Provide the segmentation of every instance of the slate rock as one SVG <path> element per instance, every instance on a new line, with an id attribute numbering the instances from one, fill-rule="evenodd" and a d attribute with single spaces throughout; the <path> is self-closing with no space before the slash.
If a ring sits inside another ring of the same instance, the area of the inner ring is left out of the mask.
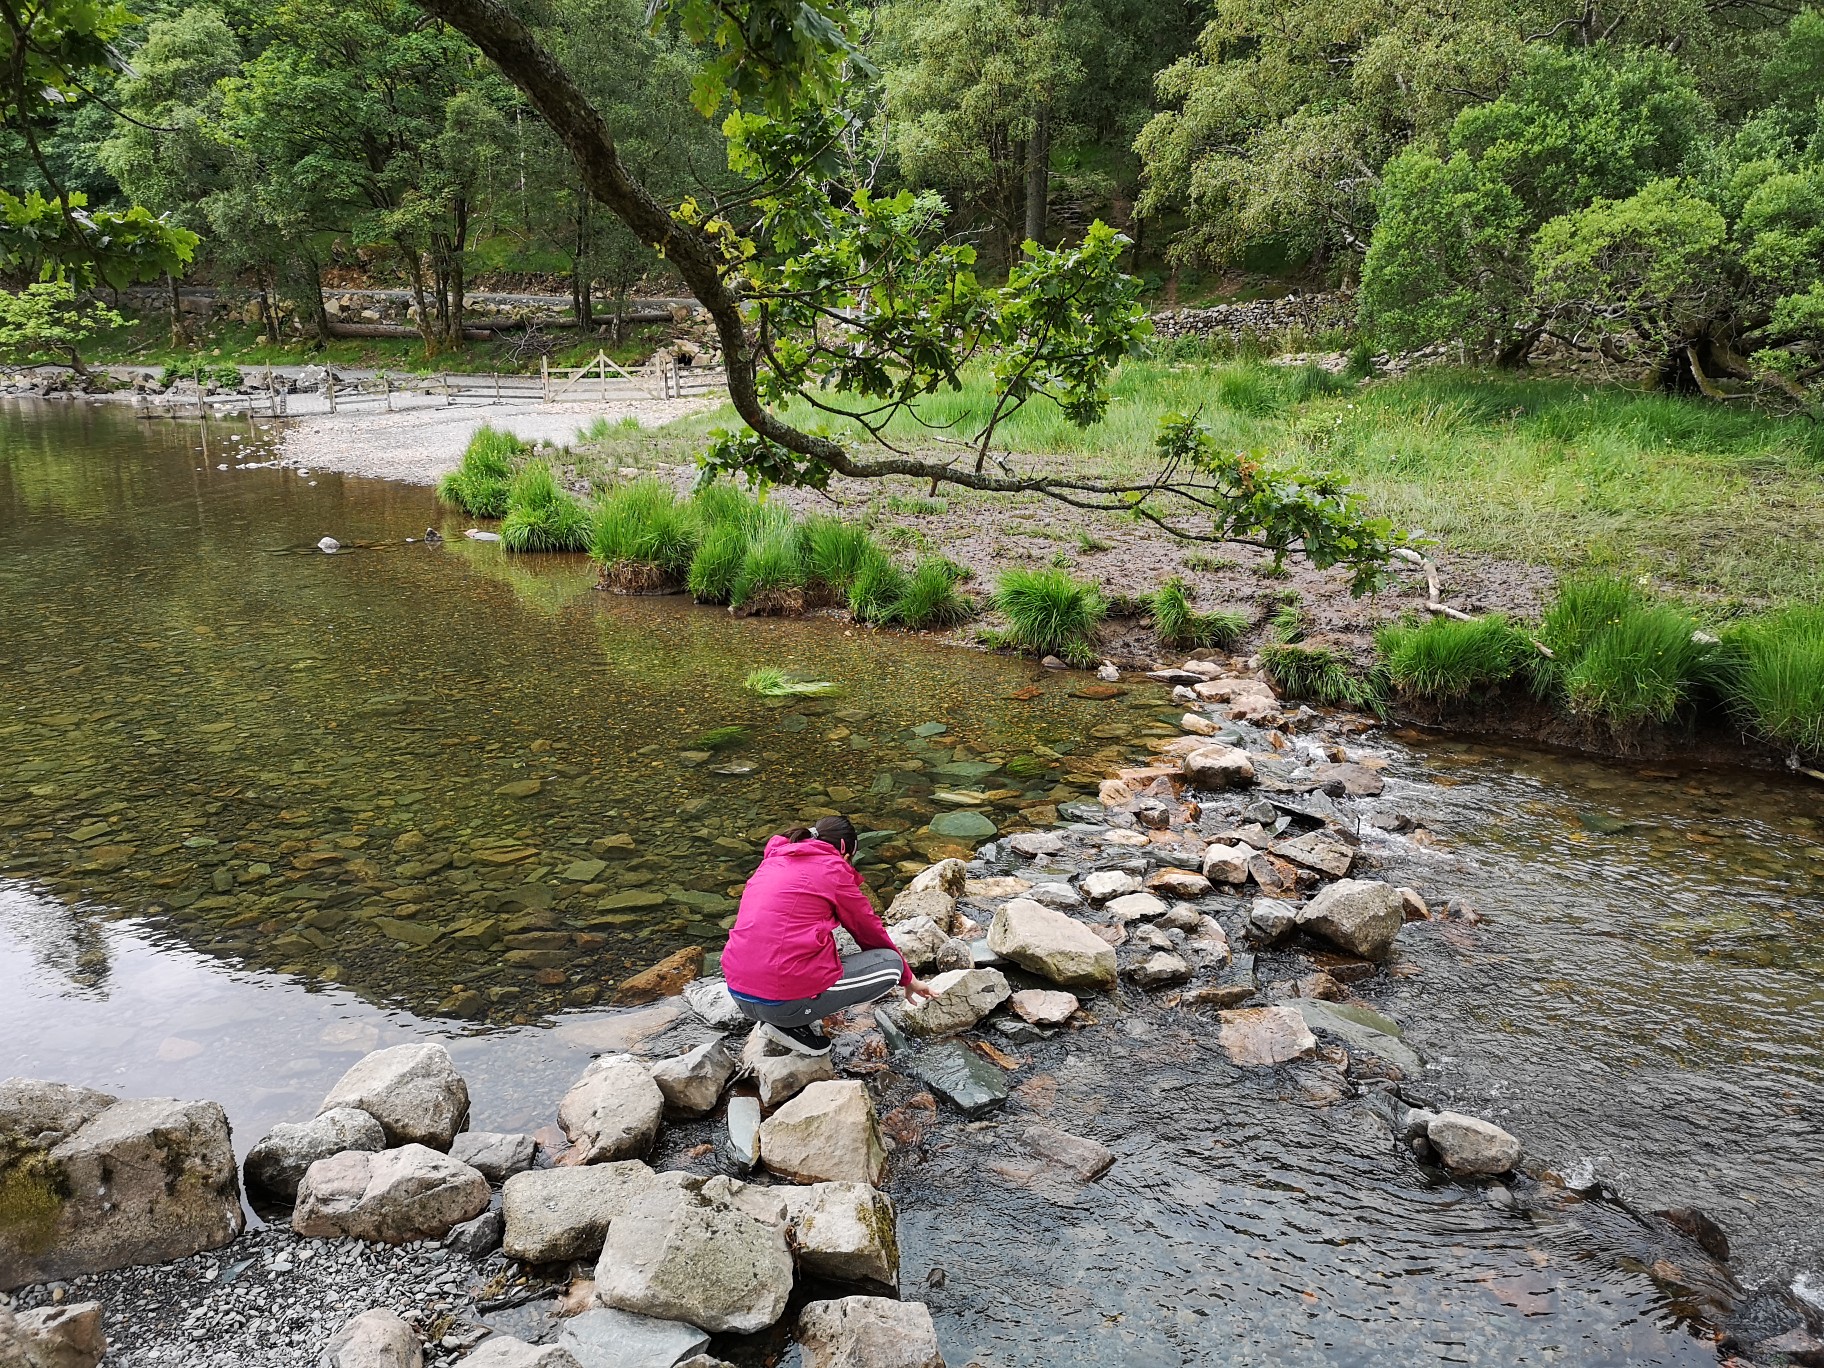
<path id="1" fill-rule="evenodd" d="M 557 1345 L 572 1355 L 583 1368 L 668 1368 L 706 1348 L 710 1337 L 699 1328 L 682 1321 L 657 1319 L 608 1307 L 594 1307 L 562 1322 Z"/>
<path id="2" fill-rule="evenodd" d="M 949 1041 L 917 1052 L 899 1066 L 920 1080 L 934 1093 L 971 1118 L 979 1118 L 997 1109 L 1007 1101 L 1009 1091 L 1004 1072 L 959 1042 Z"/>
<path id="3" fill-rule="evenodd" d="M 451 1228 L 443 1241 L 444 1247 L 469 1258 L 480 1260 L 501 1246 L 504 1226 L 501 1213 L 490 1210 Z"/>

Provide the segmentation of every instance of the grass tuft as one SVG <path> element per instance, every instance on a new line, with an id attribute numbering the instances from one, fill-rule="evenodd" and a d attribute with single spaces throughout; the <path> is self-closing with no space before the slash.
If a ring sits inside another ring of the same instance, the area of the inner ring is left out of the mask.
<path id="1" fill-rule="evenodd" d="M 894 611 L 895 618 L 906 627 L 921 630 L 953 626 L 974 616 L 975 610 L 973 602 L 958 590 L 960 571 L 954 564 L 940 557 L 923 559 L 905 580 Z"/>
<path id="2" fill-rule="evenodd" d="M 1056 656 L 1075 666 L 1092 665 L 1101 654 L 1096 632 L 1108 609 L 1096 585 L 1073 579 L 1061 570 L 1044 570 L 1010 570 L 1001 575 L 993 601 L 995 609 L 1007 618 L 1008 626 L 998 637 L 1002 644 L 1029 653 Z"/>
<path id="3" fill-rule="evenodd" d="M 506 513 L 501 525 L 501 537 L 507 551 L 531 553 L 577 552 L 587 550 L 590 543 L 590 518 L 579 500 L 559 483 L 548 464 L 536 461 L 524 467 L 512 480 Z"/>
<path id="4" fill-rule="evenodd" d="M 805 574 L 809 582 L 824 587 L 840 596 L 845 596 L 864 563 L 877 547 L 866 529 L 828 516 L 815 516 L 805 520 L 800 529 Z"/>
<path id="5" fill-rule="evenodd" d="M 1191 607 L 1191 591 L 1183 579 L 1175 576 L 1166 581 L 1151 599 L 1155 630 L 1161 642 L 1170 646 L 1187 649 L 1202 647 L 1229 648 L 1242 638 L 1251 624 L 1244 614 L 1226 611 L 1199 613 Z"/>
<path id="6" fill-rule="evenodd" d="M 1453 701 L 1495 688 L 1520 674 L 1537 654 L 1528 637 L 1499 613 L 1469 623 L 1440 616 L 1420 624 L 1397 624 L 1384 627 L 1376 634 L 1375 643 L 1388 679 L 1401 693 L 1418 698 Z"/>
<path id="7" fill-rule="evenodd" d="M 608 491 L 593 511 L 588 550 L 603 568 L 605 580 L 621 588 L 644 591 L 676 589 L 690 566 L 700 534 L 693 506 L 678 499 L 670 484 L 648 476 Z"/>
<path id="8" fill-rule="evenodd" d="M 515 435 L 484 425 L 473 434 L 457 468 L 447 473 L 438 481 L 435 492 L 441 502 L 458 508 L 472 517 L 497 519 L 506 516 L 510 497 L 513 464 L 529 449 Z"/>
<path id="9" fill-rule="evenodd" d="M 1668 605 L 1648 604 L 1633 609 L 1591 639 L 1577 660 L 1562 671 L 1563 687 L 1574 711 L 1596 714 L 1616 724 L 1625 726 L 1669 722 L 1692 698 L 1697 688 L 1709 675 L 1714 642 L 1699 635 L 1697 624 L 1687 613 Z"/>
<path id="10" fill-rule="evenodd" d="M 1824 755 L 1824 605 L 1804 605 L 1740 625 L 1724 636 L 1729 657 L 1728 694 L 1740 720 L 1748 727 L 1775 742 L 1811 756 Z"/>
<path id="11" fill-rule="evenodd" d="M 802 590 L 806 579 L 797 530 L 788 509 L 769 505 L 747 544 L 729 595 L 730 607 L 763 612 L 802 611 L 803 604 Z"/>
<path id="12" fill-rule="evenodd" d="M 857 621 L 878 625 L 887 625 L 896 621 L 909 577 L 905 571 L 884 552 L 878 550 L 864 560 L 849 588 L 848 603 L 852 615 Z"/>
<path id="13" fill-rule="evenodd" d="M 1327 706 L 1379 710 L 1384 702 L 1384 689 L 1376 675 L 1359 670 L 1347 656 L 1332 647 L 1279 642 L 1262 645 L 1260 652 L 1262 666 L 1284 697 Z"/>

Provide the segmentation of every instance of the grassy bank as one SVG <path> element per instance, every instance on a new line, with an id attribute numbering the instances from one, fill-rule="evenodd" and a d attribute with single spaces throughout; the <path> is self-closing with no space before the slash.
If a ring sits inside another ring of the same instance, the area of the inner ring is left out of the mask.
<path id="1" fill-rule="evenodd" d="M 1134 362 L 1122 366 L 1106 420 L 1086 430 L 1073 427 L 1051 405 L 1030 405 L 1003 428 L 1018 470 L 1081 469 L 1138 474 L 1152 469 L 1152 439 L 1166 412 L 1199 412 L 1224 444 L 1344 474 L 1378 512 L 1438 539 L 1445 554 L 1465 552 L 1569 570 L 1597 567 L 1642 575 L 1698 597 L 1742 604 L 1824 599 L 1824 427 L 1810 421 L 1610 386 L 1451 369 L 1359 383 L 1308 368 L 1235 361 L 1215 364 Z M 589 454 L 606 467 L 630 456 L 688 461 L 708 430 L 738 422 L 724 409 L 646 435 L 611 434 Z M 954 437 L 988 409 L 988 387 L 977 378 L 959 393 L 932 396 L 921 413 Z M 932 432 L 902 418 L 889 431 L 898 442 L 937 451 Z M 808 408 L 789 415 L 808 425 L 820 421 Z M 945 490 L 952 506 L 976 496 Z M 912 490 L 880 491 L 906 499 Z"/>

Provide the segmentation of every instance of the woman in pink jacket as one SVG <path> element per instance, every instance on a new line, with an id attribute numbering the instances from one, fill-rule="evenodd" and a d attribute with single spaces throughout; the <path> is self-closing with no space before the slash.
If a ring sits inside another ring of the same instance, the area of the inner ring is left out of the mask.
<path id="1" fill-rule="evenodd" d="M 901 986 L 911 1002 L 929 995 L 889 936 L 862 887 L 862 880 L 852 864 L 857 835 L 847 817 L 834 816 L 769 839 L 759 867 L 747 882 L 720 965 L 729 989 L 742 1011 L 777 1042 L 800 1054 L 825 1054 L 831 1045 L 813 1024 L 842 1008 L 876 999 Z M 833 935 L 840 924 L 862 949 L 844 959 L 838 954 Z"/>

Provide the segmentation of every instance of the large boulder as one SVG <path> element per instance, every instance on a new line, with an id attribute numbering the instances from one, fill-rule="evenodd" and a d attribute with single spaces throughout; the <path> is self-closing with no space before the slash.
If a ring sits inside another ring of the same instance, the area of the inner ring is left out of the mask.
<path id="1" fill-rule="evenodd" d="M 132 1265 L 166 1262 L 227 1244 L 244 1229 L 240 1190 L 228 1120 L 218 1104 L 164 1099 L 118 1100 L 104 1093 L 34 1080 L 10 1079 L 0 1085 L 0 1290 Z"/>
<path id="2" fill-rule="evenodd" d="M 1114 948 L 1083 924 L 1062 913 L 1025 898 L 1011 900 L 998 910 L 988 931 L 989 950 L 1050 981 L 1068 987 L 1108 988 L 1116 981 L 1116 960 Z"/>
<path id="3" fill-rule="evenodd" d="M 784 1224 L 756 1216 L 728 1196 L 688 1182 L 649 1185 L 611 1225 L 596 1268 L 596 1296 L 605 1306 L 669 1321 L 683 1321 L 712 1333 L 755 1333 L 775 1323 L 783 1313 L 793 1287 L 793 1265 Z"/>
<path id="4" fill-rule="evenodd" d="M 19 1313 L 16 1317 L 0 1306 L 0 1368 L 96 1368 L 106 1353 L 107 1343 L 103 1328 L 103 1309 L 99 1301 L 57 1305 Z"/>
<path id="5" fill-rule="evenodd" d="M 498 1184 L 517 1174 L 530 1169 L 535 1161 L 537 1146 L 535 1136 L 517 1133 L 465 1132 L 454 1139 L 449 1151 L 450 1157 L 474 1168 L 492 1183 Z"/>
<path id="6" fill-rule="evenodd" d="M 923 1304 L 873 1297 L 850 1297 L 837 1300 L 808 1303 L 800 1313 L 797 1336 L 805 1368 L 945 1368 L 928 1309 Z"/>
<path id="7" fill-rule="evenodd" d="M 354 1107 L 374 1117 L 384 1129 L 389 1147 L 417 1144 L 446 1152 L 455 1136 L 466 1127 L 470 1096 L 465 1082 L 457 1072 L 445 1046 L 435 1043 L 418 1043 L 393 1047 L 369 1054 L 347 1071 L 324 1099 L 319 1114 L 343 1107 Z"/>
<path id="8" fill-rule="evenodd" d="M 574 1162 L 584 1164 L 638 1157 L 649 1150 L 658 1132 L 665 1105 L 664 1096 L 646 1064 L 631 1055 L 607 1055 L 593 1061 L 559 1104 L 558 1121 L 574 1147 Z"/>
<path id="9" fill-rule="evenodd" d="M 1251 759 L 1245 750 L 1228 745 L 1214 745 L 1197 750 L 1185 756 L 1181 763 L 1182 773 L 1188 782 L 1199 789 L 1225 789 L 1247 786 L 1255 781 L 1255 770 Z"/>
<path id="10" fill-rule="evenodd" d="M 915 1035 L 932 1038 L 954 1034 L 972 1028 L 1009 997 L 1011 989 L 1004 975 L 994 968 L 972 968 L 941 973 L 929 981 L 930 997 L 918 1003 L 908 1003 L 897 1009 L 896 1015 L 906 1030 Z"/>
<path id="11" fill-rule="evenodd" d="M 294 1202 L 300 1181 L 312 1163 L 348 1150 L 380 1151 L 387 1147 L 383 1126 L 367 1112 L 349 1106 L 330 1109 L 304 1124 L 280 1123 L 250 1150 L 242 1166 L 248 1193 L 284 1203 Z"/>
<path id="12" fill-rule="evenodd" d="M 319 1360 L 318 1368 L 422 1368 L 423 1356 L 421 1343 L 416 1332 L 392 1310 L 374 1309 L 360 1314 L 344 1324 L 330 1340 Z"/>
<path id="13" fill-rule="evenodd" d="M 895 1210 L 891 1200 L 864 1183 L 829 1182 L 785 1191 L 790 1244 L 803 1271 L 845 1281 L 872 1281 L 896 1286 L 899 1268 Z"/>
<path id="14" fill-rule="evenodd" d="M 860 1081 L 843 1080 L 815 1082 L 768 1118 L 760 1128 L 761 1160 L 770 1171 L 803 1184 L 832 1181 L 858 1182 L 877 1187 L 885 1170 L 886 1158 L 871 1098 Z"/>
<path id="15" fill-rule="evenodd" d="M 487 1181 L 478 1171 L 426 1146 L 413 1144 L 381 1152 L 351 1151 L 312 1163 L 300 1185 L 291 1223 L 295 1233 L 310 1238 L 348 1237 L 392 1244 L 444 1237 L 452 1228 L 486 1211 L 492 1195 Z"/>
<path id="16" fill-rule="evenodd" d="M 1446 1169 L 1459 1176 L 1493 1176 L 1510 1172 L 1521 1158 L 1522 1144 L 1516 1137 L 1493 1123 L 1466 1114 L 1444 1111 L 1430 1117 L 1425 1129 L 1426 1137 Z"/>
<path id="17" fill-rule="evenodd" d="M 736 1069 L 736 1061 L 722 1037 L 718 1037 L 686 1053 L 650 1066 L 650 1075 L 662 1093 L 666 1115 L 688 1119 L 701 1117 L 714 1110 Z"/>
<path id="18" fill-rule="evenodd" d="M 530 1263 L 551 1263 L 597 1256 L 609 1226 L 653 1180 L 653 1171 L 644 1163 L 632 1160 L 594 1165 L 528 1171 L 511 1177 L 502 1189 L 504 1226 L 502 1249 L 508 1256 Z"/>
<path id="19" fill-rule="evenodd" d="M 1303 907 L 1297 920 L 1300 927 L 1351 953 L 1372 961 L 1385 958 L 1404 922 L 1402 901 L 1397 890 L 1382 881 L 1344 879 L 1322 890 Z"/>

